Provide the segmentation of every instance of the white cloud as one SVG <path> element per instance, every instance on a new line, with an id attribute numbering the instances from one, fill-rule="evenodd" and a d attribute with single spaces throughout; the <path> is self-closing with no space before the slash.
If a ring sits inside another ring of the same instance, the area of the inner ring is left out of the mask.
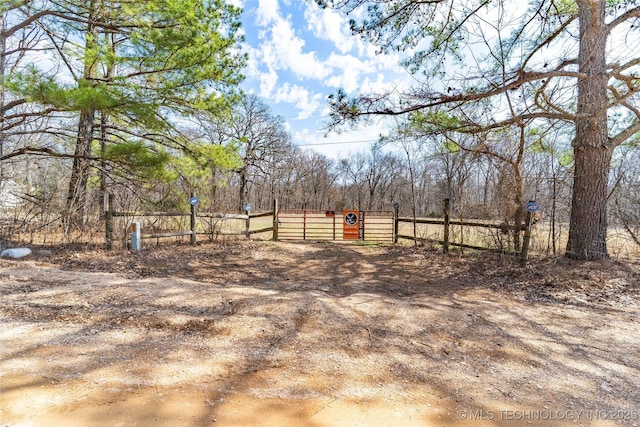
<path id="1" fill-rule="evenodd" d="M 309 91 L 301 86 L 286 83 L 276 90 L 274 97 L 274 102 L 283 102 L 293 104 L 300 112 L 297 119 L 308 119 L 316 110 L 322 106 L 321 101 L 323 95 L 319 94 L 311 95 Z"/>
<path id="2" fill-rule="evenodd" d="M 245 0 L 227 0 L 227 3 L 235 7 L 240 8 L 244 8 L 245 4 Z"/>
<path id="3" fill-rule="evenodd" d="M 248 55 L 247 67 L 244 70 L 245 75 L 259 86 L 258 92 L 259 96 L 266 98 L 270 97 L 277 84 L 279 78 L 278 74 L 270 63 L 263 60 L 263 50 L 257 49 L 250 47 L 246 47 L 245 51 Z M 253 88 L 250 93 L 256 93 Z M 270 58 L 267 53 L 267 58 Z"/>
<path id="4" fill-rule="evenodd" d="M 391 85 L 384 74 L 380 73 L 375 76 L 367 76 L 363 81 L 361 86 L 361 90 L 365 92 L 369 92 L 380 93 L 384 91 L 389 89 Z"/>
<path id="5" fill-rule="evenodd" d="M 314 36 L 320 39 L 333 42 L 334 46 L 343 54 L 349 52 L 354 46 L 357 40 L 357 38 L 350 36 L 348 20 L 336 11 L 328 8 L 322 9 L 313 2 L 309 2 L 304 14 L 308 29 L 313 32 Z"/>
<path id="6" fill-rule="evenodd" d="M 260 73 L 259 77 L 260 85 L 259 83 L 260 91 L 260 96 L 263 97 L 267 97 L 267 98 L 271 96 L 277 84 L 278 80 L 278 74 L 274 70 L 270 68 L 268 72 L 264 73 Z"/>
<path id="7" fill-rule="evenodd" d="M 318 59 L 316 51 L 304 52 L 305 41 L 295 33 L 291 20 L 291 16 L 283 17 L 280 10 L 280 6 L 277 0 L 259 0 L 257 9 L 255 11 L 255 24 L 262 29 L 257 33 L 260 43 L 251 53 L 262 66 L 269 69 L 269 74 L 281 71 L 291 71 L 297 79 L 322 79 L 329 71 L 323 63 Z"/>
<path id="8" fill-rule="evenodd" d="M 263 27 L 267 26 L 280 18 L 280 12 L 278 4 L 278 0 L 258 0 L 258 7 L 256 11 L 256 24 Z"/>
<path id="9" fill-rule="evenodd" d="M 303 52 L 305 41 L 295 35 L 291 24 L 288 20 L 282 19 L 278 19 L 273 26 L 271 30 L 271 39 L 264 46 L 269 46 L 273 51 L 274 59 L 282 69 L 292 71 L 298 78 L 309 78 L 322 79 L 328 72 L 326 66 L 318 60 L 316 52 Z"/>
<path id="10" fill-rule="evenodd" d="M 342 88 L 349 93 L 356 91 L 362 86 L 362 75 L 368 73 L 375 72 L 376 68 L 370 63 L 365 62 L 351 55 L 341 55 L 331 54 L 327 61 L 336 72 L 325 81 L 325 85 L 336 88 Z"/>
<path id="11" fill-rule="evenodd" d="M 244 71 L 246 75 L 250 77 L 254 77 L 259 75 L 259 69 L 261 62 L 258 54 L 257 53 L 256 49 L 249 46 L 245 46 L 244 51 L 248 56 L 246 67 Z"/>

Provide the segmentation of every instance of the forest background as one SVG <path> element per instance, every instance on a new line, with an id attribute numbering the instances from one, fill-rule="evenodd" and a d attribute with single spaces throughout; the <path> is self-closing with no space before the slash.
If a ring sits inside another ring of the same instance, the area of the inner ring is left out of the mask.
<path id="1" fill-rule="evenodd" d="M 607 232 L 612 226 L 640 245 L 640 173 L 638 88 L 640 84 L 640 38 L 637 33 L 640 10 L 635 1 L 532 1 L 516 11 L 505 2 L 475 1 L 316 1 L 319 5 L 352 15 L 351 32 L 377 45 L 382 53 L 396 51 L 407 53 L 404 64 L 416 83 L 413 87 L 377 93 L 348 94 L 341 90 L 328 96 L 327 132 L 339 131 L 377 116 L 391 117 L 393 125 L 369 150 L 334 159 L 295 145 L 283 118 L 275 114 L 263 100 L 240 89 L 248 57 L 243 48 L 241 9 L 225 1 L 165 0 L 143 2 L 2 0 L 0 47 L 1 90 L 0 129 L 0 197 L 1 241 L 8 241 L 23 231 L 60 229 L 63 239 L 78 231 L 100 228 L 105 193 L 114 194 L 120 210 L 186 211 L 190 193 L 198 194 L 200 211 L 237 212 L 250 202 L 255 210 L 269 210 L 275 198 L 283 208 L 385 210 L 399 202 L 402 215 L 440 216 L 443 198 L 450 198 L 453 216 L 494 220 L 517 226 L 523 223 L 525 202 L 535 199 L 542 208 L 542 221 L 555 229 L 550 247 L 566 246 L 570 258 L 595 259 L 608 257 Z"/>

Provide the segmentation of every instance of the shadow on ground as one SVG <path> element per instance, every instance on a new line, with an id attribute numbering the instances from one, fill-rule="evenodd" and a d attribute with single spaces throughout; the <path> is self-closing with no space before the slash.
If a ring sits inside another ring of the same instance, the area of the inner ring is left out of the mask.
<path id="1" fill-rule="evenodd" d="M 626 272 L 606 264 L 555 266 L 547 261 L 525 270 L 500 257 L 444 255 L 422 249 L 314 243 L 264 243 L 205 244 L 194 247 L 160 248 L 140 253 L 58 253 L 45 260 L 0 262 L 2 330 L 0 419 L 9 425 L 31 419 L 49 420 L 49 425 L 113 425 L 119 423 L 145 425 L 291 425 L 453 425 L 592 424 L 637 422 L 640 396 L 634 381 L 640 374 L 636 266 L 628 265 Z"/>

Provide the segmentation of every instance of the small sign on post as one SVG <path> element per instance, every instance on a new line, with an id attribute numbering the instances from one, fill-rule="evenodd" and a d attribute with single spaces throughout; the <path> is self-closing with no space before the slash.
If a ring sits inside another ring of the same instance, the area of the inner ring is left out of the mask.
<path id="1" fill-rule="evenodd" d="M 131 250 L 136 251 L 140 251 L 141 249 L 141 236 L 140 223 L 138 222 L 133 222 L 131 225 Z"/>

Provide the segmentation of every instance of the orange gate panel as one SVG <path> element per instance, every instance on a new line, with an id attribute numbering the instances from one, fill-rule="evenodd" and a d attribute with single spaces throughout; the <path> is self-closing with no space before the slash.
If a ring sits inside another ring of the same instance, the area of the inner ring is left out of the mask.
<path id="1" fill-rule="evenodd" d="M 358 240 L 360 237 L 360 211 L 356 210 L 344 210 L 343 213 L 343 240 Z"/>

